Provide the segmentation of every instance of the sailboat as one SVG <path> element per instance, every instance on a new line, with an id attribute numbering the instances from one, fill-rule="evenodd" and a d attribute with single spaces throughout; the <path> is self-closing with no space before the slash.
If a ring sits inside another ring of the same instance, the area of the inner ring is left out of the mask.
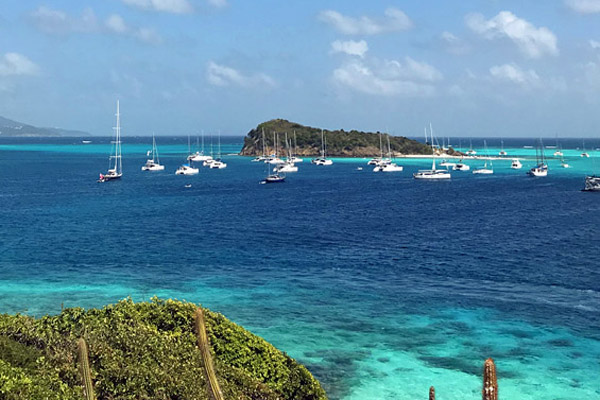
<path id="1" fill-rule="evenodd" d="M 227 167 L 227 165 L 221 158 L 221 145 L 220 132 L 219 130 L 218 137 L 218 158 L 213 161 L 210 165 L 209 167 L 212 169 L 223 169 Z"/>
<path id="2" fill-rule="evenodd" d="M 488 162 L 487 158 L 486 158 L 485 163 L 483 168 L 480 168 L 473 170 L 472 174 L 492 174 L 494 173 L 493 168 L 492 161 L 490 158 L 489 163 L 490 165 L 488 169 Z M 484 146 L 486 157 L 489 155 L 488 154 L 487 143 L 484 139 Z"/>
<path id="3" fill-rule="evenodd" d="M 562 148 L 560 148 L 560 151 L 559 151 L 561 159 L 561 167 L 564 168 L 570 168 L 569 164 L 565 161 L 564 156 L 562 150 Z"/>
<path id="4" fill-rule="evenodd" d="M 435 150 L 433 144 L 434 143 L 432 127 L 430 123 L 431 140 L 432 152 L 432 168 L 429 170 L 420 170 L 412 175 L 416 179 L 439 180 L 451 179 L 451 173 L 447 170 L 440 170 L 436 169 L 435 159 L 436 155 L 435 154 Z M 427 134 L 425 129 L 426 136 Z"/>
<path id="5" fill-rule="evenodd" d="M 393 162 L 389 135 L 387 135 L 388 149 L 388 155 L 387 159 L 382 159 L 373 170 L 375 172 L 399 172 L 403 171 L 403 167 L 398 165 Z"/>
<path id="6" fill-rule="evenodd" d="M 161 171 L 165 169 L 164 165 L 161 165 L 159 161 L 158 151 L 157 148 L 154 133 L 153 135 L 153 142 L 151 154 L 152 154 L 152 159 L 148 159 L 145 165 L 144 164 L 141 168 L 142 171 Z"/>
<path id="7" fill-rule="evenodd" d="M 116 125 L 115 129 L 115 140 L 111 142 L 114 146 L 114 155 L 109 156 L 109 168 L 106 174 L 100 174 L 99 177 L 98 182 L 104 182 L 121 178 L 122 174 L 122 166 L 121 143 L 120 116 L 119 102 L 117 99 Z"/>
<path id="8" fill-rule="evenodd" d="M 316 165 L 321 166 L 328 166 L 333 164 L 332 160 L 326 158 L 326 140 L 324 135 L 324 131 L 322 128 L 322 156 L 314 159 L 311 162 Z"/>
<path id="9" fill-rule="evenodd" d="M 267 158 L 265 150 L 265 142 L 264 127 L 262 130 L 262 155 L 260 156 L 258 156 L 251 160 L 253 162 L 264 162 Z"/>
<path id="10" fill-rule="evenodd" d="M 193 164 L 193 160 L 192 162 L 189 158 L 189 154 L 191 153 L 190 141 L 190 137 L 188 134 L 188 157 L 185 158 L 190 162 L 186 164 L 182 164 L 176 171 L 176 175 L 195 175 L 199 173 L 199 169 L 194 167 Z"/>
<path id="11" fill-rule="evenodd" d="M 470 140 L 470 149 L 465 153 L 468 155 L 475 155 L 477 153 L 472 147 L 472 140 Z"/>
<path id="12" fill-rule="evenodd" d="M 290 157 L 290 161 L 295 164 L 298 163 L 302 163 L 304 160 L 301 158 L 297 156 L 297 144 L 296 133 L 294 130 L 294 145 L 293 149 L 294 149 L 293 153 Z"/>
<path id="13" fill-rule="evenodd" d="M 581 157 L 589 158 L 590 157 L 589 153 L 586 152 L 585 147 L 585 141 L 583 141 L 583 147 L 582 145 L 583 152 L 581 153 Z"/>
<path id="14" fill-rule="evenodd" d="M 213 158 L 211 156 L 207 155 L 204 154 L 204 131 L 202 131 L 202 146 L 200 151 L 199 139 L 197 136 L 197 150 L 194 154 L 190 154 L 188 157 L 188 161 L 201 162 L 206 161 Z"/>
<path id="15" fill-rule="evenodd" d="M 548 165 L 546 164 L 543 144 L 541 138 L 539 142 L 539 147 L 536 147 L 536 157 L 537 165 L 528 171 L 528 175 L 535 177 L 543 177 L 547 176 L 548 172 Z"/>
<path id="16" fill-rule="evenodd" d="M 282 164 L 277 165 L 274 169 L 275 172 L 296 172 L 298 171 L 298 167 L 296 166 L 292 160 L 291 148 L 290 144 L 288 141 L 287 131 L 285 134 L 285 138 L 287 154 L 286 161 Z"/>
<path id="17" fill-rule="evenodd" d="M 502 139 L 501 142 L 501 151 L 499 153 L 500 156 L 507 156 L 507 152 L 504 149 L 504 143 Z"/>

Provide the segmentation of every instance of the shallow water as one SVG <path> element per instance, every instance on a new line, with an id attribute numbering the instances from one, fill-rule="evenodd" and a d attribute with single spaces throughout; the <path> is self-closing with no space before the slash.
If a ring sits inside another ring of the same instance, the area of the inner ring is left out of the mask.
<path id="1" fill-rule="evenodd" d="M 591 159 L 579 158 L 579 140 L 562 143 L 572 169 L 559 169 L 559 160 L 551 160 L 548 178 L 527 178 L 525 171 L 535 160 L 525 159 L 523 171 L 510 170 L 510 161 L 495 161 L 493 177 L 454 172 L 451 182 L 420 182 L 412 179 L 412 172 L 429 166 L 430 160 L 398 160 L 405 172 L 375 175 L 363 160 L 338 159 L 332 167 L 315 167 L 307 161 L 281 185 L 259 185 L 266 168 L 243 157 L 226 156 L 227 170 L 201 170 L 198 176 L 186 177 L 172 175 L 187 151 L 187 138 L 156 138 L 165 172 L 150 173 L 139 171 L 150 143 L 148 137 L 125 140 L 122 180 L 99 185 L 96 176 L 107 168 L 108 138 L 96 138 L 87 146 L 74 139 L 1 139 L 0 153 L 0 312 L 57 313 L 62 305 L 93 307 L 129 296 L 142 301 L 154 295 L 197 301 L 232 318 L 304 363 L 320 379 L 332 399 L 424 399 L 430 385 L 435 385 L 439 398 L 451 400 L 480 398 L 482 362 L 488 357 L 496 359 L 502 398 L 531 399 L 600 399 L 597 364 L 600 357 L 600 270 L 598 261 L 600 194 L 580 193 L 585 173 L 597 172 L 598 151 L 590 151 Z M 522 146 L 536 143 L 531 139 L 503 143 L 510 156 L 532 157 L 536 151 Z M 223 138 L 223 153 L 235 153 L 241 146 L 241 138 Z M 600 144 L 585 140 L 591 150 Z M 473 169 L 482 162 L 469 161 Z"/>

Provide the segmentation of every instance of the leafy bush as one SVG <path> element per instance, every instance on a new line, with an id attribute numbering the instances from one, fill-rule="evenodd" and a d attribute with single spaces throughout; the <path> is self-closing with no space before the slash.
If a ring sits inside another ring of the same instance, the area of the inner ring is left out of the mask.
<path id="1" fill-rule="evenodd" d="M 82 399 L 81 379 L 77 367 L 77 339 L 83 337 L 89 346 L 89 359 L 97 398 L 114 400 L 145 399 L 209 399 L 206 383 L 202 368 L 202 360 L 193 329 L 193 315 L 197 306 L 191 303 L 153 298 L 151 302 L 135 303 L 129 299 L 98 309 L 84 310 L 80 308 L 64 309 L 60 315 L 43 317 L 37 320 L 23 315 L 0 315 L 0 383 L 0 399 Z M 226 398 L 247 399 L 326 399 L 324 391 L 307 369 L 262 339 L 246 331 L 219 314 L 205 310 L 207 329 L 219 382 Z"/>

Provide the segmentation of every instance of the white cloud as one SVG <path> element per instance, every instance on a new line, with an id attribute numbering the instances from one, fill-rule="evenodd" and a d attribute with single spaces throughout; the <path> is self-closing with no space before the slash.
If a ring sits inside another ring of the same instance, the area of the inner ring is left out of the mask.
<path id="1" fill-rule="evenodd" d="M 43 32 L 50 34 L 67 34 L 73 32 L 81 32 L 83 33 L 96 31 L 98 28 L 97 20 L 91 8 L 86 8 L 80 17 L 72 17 L 68 15 L 63 11 L 51 9 L 41 5 L 37 10 L 33 11 L 30 16 L 37 28 Z"/>
<path id="2" fill-rule="evenodd" d="M 388 8 L 384 14 L 384 18 L 374 18 L 366 16 L 362 16 L 357 18 L 346 16 L 334 10 L 326 10 L 319 13 L 319 19 L 324 22 L 334 27 L 338 32 L 348 35 L 372 35 L 407 30 L 413 27 L 413 24 L 409 17 L 401 10 L 394 8 Z"/>
<path id="3" fill-rule="evenodd" d="M 39 72 L 39 67 L 25 56 L 18 53 L 14 53 L 10 52 L 12 53 L 7 53 L 0 57 L 0 76 L 32 75 L 37 75 Z"/>
<path id="4" fill-rule="evenodd" d="M 594 49 L 600 49 L 600 42 L 599 42 L 595 40 L 589 40 L 589 42 L 590 46 Z"/>
<path id="5" fill-rule="evenodd" d="M 559 52 L 557 46 L 557 37 L 547 28 L 543 27 L 537 28 L 529 22 L 516 16 L 508 11 L 503 11 L 491 19 L 486 20 L 484 16 L 478 13 L 470 14 L 465 17 L 466 23 L 469 28 L 489 40 L 499 38 L 508 38 L 512 40 L 525 55 L 531 58 L 539 58 L 546 54 L 557 56 Z"/>
<path id="6" fill-rule="evenodd" d="M 65 35 L 75 33 L 94 33 L 98 34 L 103 33 L 108 33 L 132 37 L 144 42 L 152 44 L 158 44 L 162 42 L 160 35 L 150 28 L 129 26 L 121 16 L 117 14 L 112 14 L 105 20 L 103 24 L 99 23 L 92 9 L 86 9 L 80 17 L 73 17 L 62 11 L 50 9 L 46 7 L 42 6 L 31 14 L 32 19 L 37 28 L 48 34 L 59 35 Z"/>
<path id="7" fill-rule="evenodd" d="M 368 50 L 368 46 L 367 42 L 363 40 L 359 41 L 352 41 L 354 40 L 344 41 L 337 40 L 331 43 L 332 50 L 330 51 L 333 53 L 343 53 L 356 56 L 363 58 L 365 54 Z"/>
<path id="8" fill-rule="evenodd" d="M 388 61 L 372 66 L 357 60 L 349 62 L 334 70 L 333 75 L 333 81 L 340 86 L 349 88 L 356 91 L 373 95 L 390 96 L 428 96 L 434 94 L 435 90 L 433 82 L 442 79 L 442 75 L 433 67 L 425 63 L 421 63 L 406 57 L 403 63 L 395 60 Z"/>
<path id="9" fill-rule="evenodd" d="M 193 8 L 188 0 L 120 0 L 125 4 L 136 7 L 141 9 L 154 11 L 171 13 L 178 14 L 185 14 L 193 12 Z"/>
<path id="10" fill-rule="evenodd" d="M 583 14 L 600 13 L 600 0 L 565 0 L 565 4 L 570 8 L 576 12 Z"/>
<path id="11" fill-rule="evenodd" d="M 106 27 L 111 31 L 117 33 L 122 34 L 127 32 L 128 28 L 125 23 L 124 19 L 119 15 L 114 14 L 107 18 L 105 22 Z"/>
<path id="12" fill-rule="evenodd" d="M 498 66 L 494 66 L 490 68 L 490 73 L 493 78 L 501 81 L 514 83 L 523 86 L 538 86 L 540 83 L 540 79 L 538 75 L 534 70 L 530 69 L 526 71 L 520 68 L 517 64 L 512 63 Z"/>
<path id="13" fill-rule="evenodd" d="M 452 54 L 459 55 L 466 54 L 469 50 L 469 46 L 462 40 L 455 35 L 449 32 L 445 31 L 440 35 L 440 40 L 441 40 L 446 51 Z"/>
<path id="14" fill-rule="evenodd" d="M 276 85 L 275 81 L 269 76 L 263 73 L 260 73 L 252 75 L 246 75 L 236 69 L 210 61 L 208 64 L 206 76 L 209 83 L 215 86 L 239 86 L 247 88 L 254 87 L 275 87 Z"/>

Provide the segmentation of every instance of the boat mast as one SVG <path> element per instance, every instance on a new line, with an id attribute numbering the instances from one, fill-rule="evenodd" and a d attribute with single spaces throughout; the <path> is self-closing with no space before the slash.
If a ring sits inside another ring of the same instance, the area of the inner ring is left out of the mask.
<path id="1" fill-rule="evenodd" d="M 121 151 L 121 147 L 120 116 L 120 107 L 119 100 L 117 100 L 116 124 L 116 126 L 114 129 L 116 133 L 115 148 L 115 155 L 110 157 L 115 159 L 114 169 L 116 173 L 121 173 L 122 169 Z"/>
<path id="2" fill-rule="evenodd" d="M 434 144 L 433 146 L 434 138 L 433 136 L 432 125 L 430 121 L 431 144 L 432 150 L 432 170 L 434 171 L 436 170 L 435 157 Z"/>
<path id="3" fill-rule="evenodd" d="M 201 130 L 202 140 L 202 155 L 204 155 L 204 132 L 205 131 Z"/>
<path id="4" fill-rule="evenodd" d="M 325 158 L 325 153 L 324 136 L 324 132 L 322 128 L 322 158 Z"/>
<path id="5" fill-rule="evenodd" d="M 265 149 L 265 141 L 264 126 L 262 129 L 262 156 L 264 157 L 266 156 Z"/>

